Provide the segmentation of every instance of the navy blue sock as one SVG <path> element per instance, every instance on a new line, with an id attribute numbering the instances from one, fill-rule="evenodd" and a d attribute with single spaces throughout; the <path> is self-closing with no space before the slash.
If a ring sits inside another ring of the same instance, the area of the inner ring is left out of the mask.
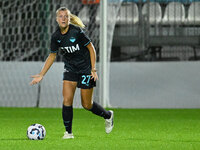
<path id="1" fill-rule="evenodd" d="M 72 133 L 72 126 L 73 112 L 73 107 L 71 106 L 64 106 L 63 104 L 62 113 L 63 121 L 65 128 L 68 133 Z"/>
<path id="2" fill-rule="evenodd" d="M 104 118 L 104 119 L 108 119 L 112 116 L 111 115 L 110 111 L 107 111 L 101 106 L 95 102 L 93 102 L 93 105 L 91 109 L 90 110 L 91 112 L 95 114 Z"/>

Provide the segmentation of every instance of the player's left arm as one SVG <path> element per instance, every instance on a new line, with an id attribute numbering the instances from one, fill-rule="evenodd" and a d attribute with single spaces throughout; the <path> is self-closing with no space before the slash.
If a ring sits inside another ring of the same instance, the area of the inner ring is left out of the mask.
<path id="1" fill-rule="evenodd" d="M 93 77 L 95 81 L 98 80 L 98 76 L 96 70 L 96 52 L 94 47 L 92 43 L 90 42 L 87 46 L 88 49 L 90 53 L 91 65 L 92 69 L 91 67 L 91 73 L 92 79 Z"/>

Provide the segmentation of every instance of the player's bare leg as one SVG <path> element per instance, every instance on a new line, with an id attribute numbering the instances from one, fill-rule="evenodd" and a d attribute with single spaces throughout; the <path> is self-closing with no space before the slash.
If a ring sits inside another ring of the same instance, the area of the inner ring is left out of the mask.
<path id="1" fill-rule="evenodd" d="M 93 88 L 89 89 L 81 89 L 81 101 L 83 108 L 88 109 L 86 110 L 90 110 L 92 108 L 93 102 L 92 98 L 93 94 Z"/>
<path id="2" fill-rule="evenodd" d="M 70 81 L 64 80 L 63 83 L 63 104 L 66 106 L 72 106 L 73 102 L 73 100 L 77 84 L 77 82 Z"/>

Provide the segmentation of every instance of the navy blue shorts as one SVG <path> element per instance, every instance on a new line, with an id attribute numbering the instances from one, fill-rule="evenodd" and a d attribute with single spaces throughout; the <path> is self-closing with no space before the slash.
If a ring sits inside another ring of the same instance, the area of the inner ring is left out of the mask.
<path id="1" fill-rule="evenodd" d="M 65 71 L 63 74 L 63 80 L 65 80 L 77 82 L 77 87 L 80 88 L 85 89 L 89 89 L 95 87 L 96 87 L 96 80 L 95 82 L 93 78 L 92 80 L 90 74 L 81 74 L 70 72 Z"/>

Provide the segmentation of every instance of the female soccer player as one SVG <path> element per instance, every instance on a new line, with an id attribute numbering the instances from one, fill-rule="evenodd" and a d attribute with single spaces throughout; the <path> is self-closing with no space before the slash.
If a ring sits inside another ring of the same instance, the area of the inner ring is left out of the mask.
<path id="1" fill-rule="evenodd" d="M 102 107 L 98 104 L 92 101 L 93 89 L 96 85 L 96 80 L 98 80 L 97 72 L 95 68 L 96 58 L 96 53 L 93 45 L 90 40 L 85 34 L 83 30 L 82 30 L 85 26 L 80 19 L 76 16 L 70 13 L 68 9 L 64 7 L 60 7 L 56 12 L 56 20 L 59 26 L 57 30 L 52 34 L 51 41 L 51 51 L 45 62 L 45 63 L 40 73 L 32 76 L 33 80 L 31 81 L 31 85 L 39 83 L 47 72 L 53 63 L 56 57 L 57 52 L 61 50 L 65 67 L 64 66 L 65 70 L 63 74 L 63 103 L 62 112 L 63 120 L 66 131 L 64 134 L 63 139 L 69 139 L 74 138 L 72 131 L 73 109 L 73 99 L 76 87 L 81 88 L 81 99 L 82 105 L 85 109 L 90 111 L 95 114 L 104 118 L 105 120 L 105 129 L 106 133 L 111 133 L 113 126 L 113 111 L 107 111 Z"/>

